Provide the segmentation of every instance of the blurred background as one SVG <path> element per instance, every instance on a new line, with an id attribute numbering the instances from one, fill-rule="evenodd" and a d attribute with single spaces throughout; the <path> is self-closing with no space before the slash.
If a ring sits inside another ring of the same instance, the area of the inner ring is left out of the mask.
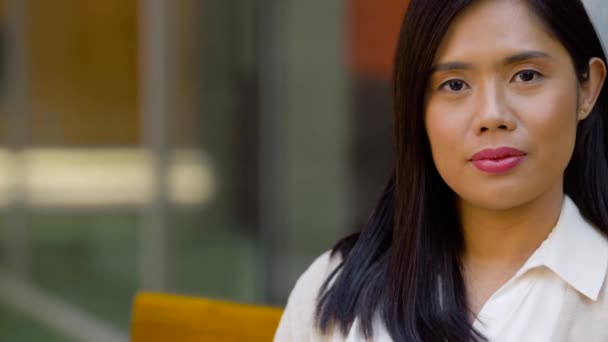
<path id="1" fill-rule="evenodd" d="M 1 0 L 0 5 L 0 271 L 0 340 L 5 341 L 127 341 L 132 296 L 139 290 L 161 291 L 256 304 L 283 306 L 296 279 L 316 257 L 365 222 L 391 170 L 390 70 L 400 22 L 407 6 L 407 0 L 236 0 Z M 600 0 L 588 0 L 596 17 L 607 19 L 607 5 Z M 606 20 L 600 20 L 602 33 L 608 31 Z"/>
<path id="2" fill-rule="evenodd" d="M 298 276 L 318 256 L 341 237 L 356 229 L 366 218 L 391 168 L 390 93 L 388 83 L 393 48 L 406 1 L 397 0 L 378 2 L 363 0 L 344 1 L 202 0 L 4 0 L 0 2 L 0 206 L 0 341 L 78 341 L 87 338 L 108 342 L 127 339 L 132 296 L 139 290 L 164 291 L 239 302 L 283 306 Z"/>

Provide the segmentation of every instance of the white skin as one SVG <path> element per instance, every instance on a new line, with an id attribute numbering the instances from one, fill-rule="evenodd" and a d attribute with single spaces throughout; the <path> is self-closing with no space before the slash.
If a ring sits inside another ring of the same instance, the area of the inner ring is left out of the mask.
<path id="1" fill-rule="evenodd" d="M 599 57 L 589 60 L 589 80 L 579 82 L 570 56 L 565 48 L 549 31 L 545 25 L 521 0 L 480 0 L 470 6 L 457 17 L 442 40 L 434 61 L 437 70 L 432 73 L 425 99 L 425 122 L 434 162 L 442 178 L 457 195 L 465 243 L 463 269 L 471 313 L 477 314 L 491 295 L 515 274 L 548 235 L 556 223 L 560 213 L 564 196 L 563 184 L 564 172 L 571 158 L 575 143 L 577 124 L 589 114 L 595 103 L 606 76 L 606 66 Z M 480 150 L 504 146 L 518 148 L 526 153 L 521 164 L 503 174 L 490 174 L 477 169 L 469 159 Z M 521 56 L 508 62 L 508 58 Z"/>

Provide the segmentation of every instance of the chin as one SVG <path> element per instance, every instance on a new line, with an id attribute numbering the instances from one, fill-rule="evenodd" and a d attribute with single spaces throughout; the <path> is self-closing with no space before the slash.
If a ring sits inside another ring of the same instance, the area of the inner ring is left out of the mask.
<path id="1" fill-rule="evenodd" d="M 511 188 L 505 189 L 489 189 L 486 191 L 482 191 L 478 188 L 474 193 L 470 191 L 457 193 L 461 200 L 472 206 L 488 210 L 501 211 L 517 208 L 534 199 L 534 194 L 529 191 L 521 190 L 523 187 Z"/>

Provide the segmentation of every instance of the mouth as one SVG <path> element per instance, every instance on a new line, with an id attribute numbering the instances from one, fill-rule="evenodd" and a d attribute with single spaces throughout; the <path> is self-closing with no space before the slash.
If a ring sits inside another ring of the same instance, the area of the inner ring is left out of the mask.
<path id="1" fill-rule="evenodd" d="M 502 147 L 495 149 L 485 149 L 474 154 L 470 160 L 475 167 L 484 172 L 494 174 L 504 173 L 513 169 L 523 161 L 527 154 L 520 150 L 508 147 Z"/>

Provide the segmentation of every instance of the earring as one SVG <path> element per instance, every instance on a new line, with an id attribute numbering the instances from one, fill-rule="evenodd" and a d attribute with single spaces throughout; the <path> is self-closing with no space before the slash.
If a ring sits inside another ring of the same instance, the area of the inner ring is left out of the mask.
<path id="1" fill-rule="evenodd" d="M 578 114 L 579 119 L 583 117 L 584 117 L 585 113 L 586 115 L 586 110 L 582 108 L 581 108 L 579 112 L 579 116 Z"/>

